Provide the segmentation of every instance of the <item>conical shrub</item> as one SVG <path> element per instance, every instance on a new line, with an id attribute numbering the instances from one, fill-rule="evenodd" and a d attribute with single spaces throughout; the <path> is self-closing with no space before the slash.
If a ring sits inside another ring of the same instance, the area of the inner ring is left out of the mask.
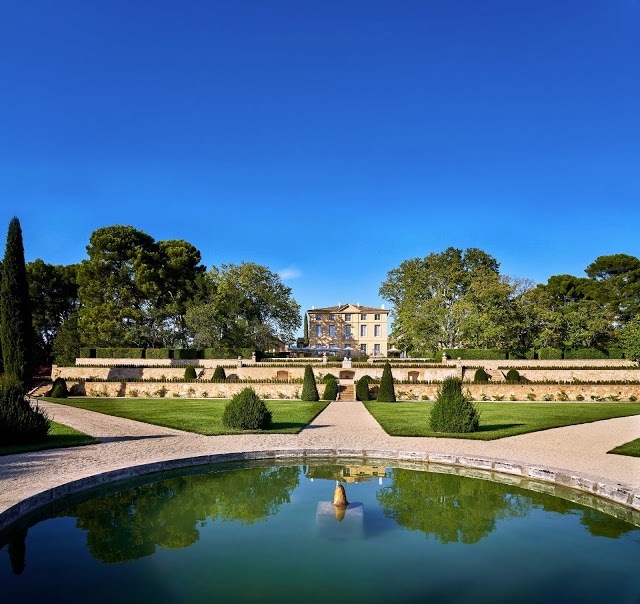
<path id="1" fill-rule="evenodd" d="M 196 378 L 196 372 L 194 367 L 190 365 L 185 368 L 185 370 L 184 377 L 185 381 L 195 380 Z"/>
<path id="2" fill-rule="evenodd" d="M 380 384 L 378 391 L 377 402 L 396 402 L 396 398 L 392 373 L 390 364 L 387 361 L 384 366 Z"/>
<path id="3" fill-rule="evenodd" d="M 478 368 L 475 373 L 474 378 L 474 383 L 479 384 L 484 384 L 488 383 L 489 376 L 488 375 L 486 371 L 482 368 Z"/>
<path id="4" fill-rule="evenodd" d="M 271 426 L 272 418 L 272 414 L 263 401 L 258 396 L 252 388 L 245 388 L 239 393 L 233 396 L 231 400 L 225 407 L 222 420 L 225 427 L 238 430 L 266 430 Z"/>
<path id="5" fill-rule="evenodd" d="M 69 394 L 66 382 L 63 378 L 59 377 L 54 380 L 49 396 L 56 398 L 68 398 Z"/>
<path id="6" fill-rule="evenodd" d="M 301 400 L 306 401 L 319 401 L 319 395 L 313 371 L 311 365 L 306 365 L 305 369 L 301 399 Z"/>
<path id="7" fill-rule="evenodd" d="M 333 401 L 336 400 L 339 391 L 339 387 L 337 379 L 332 374 L 328 374 L 325 379 L 325 387 L 323 395 L 323 400 Z"/>
<path id="8" fill-rule="evenodd" d="M 478 430 L 480 413 L 471 402 L 462 392 L 462 381 L 456 377 L 447 377 L 438 391 L 436 400 L 431 410 L 430 417 L 431 429 L 436 432 L 455 433 L 470 433 Z"/>
<path id="9" fill-rule="evenodd" d="M 14 375 L 5 375 L 0 382 L 0 445 L 13 444 L 27 444 L 46 440 L 52 422 L 45 412 L 36 407 L 32 408 L 29 402 L 25 397 L 23 383 Z"/>
<path id="10" fill-rule="evenodd" d="M 212 380 L 212 381 L 216 382 L 217 381 L 222 381 L 226 380 L 226 374 L 225 369 L 221 366 L 216 366 L 216 367 L 213 373 Z"/>
<path id="11" fill-rule="evenodd" d="M 506 375 L 506 379 L 507 383 L 512 384 L 519 384 L 521 380 L 521 378 L 519 372 L 514 368 L 510 368 Z"/>

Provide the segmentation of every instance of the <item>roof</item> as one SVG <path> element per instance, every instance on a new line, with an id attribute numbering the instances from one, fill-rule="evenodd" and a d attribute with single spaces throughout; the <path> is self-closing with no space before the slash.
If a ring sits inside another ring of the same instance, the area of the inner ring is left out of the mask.
<path id="1" fill-rule="evenodd" d="M 362 313 L 366 312 L 379 314 L 383 313 L 387 314 L 390 310 L 382 308 L 357 305 L 348 303 L 342 305 L 329 307 L 308 309 L 310 310 L 305 311 L 309 314 L 322 313 L 339 313 L 347 311 L 358 313 L 358 312 Z"/>

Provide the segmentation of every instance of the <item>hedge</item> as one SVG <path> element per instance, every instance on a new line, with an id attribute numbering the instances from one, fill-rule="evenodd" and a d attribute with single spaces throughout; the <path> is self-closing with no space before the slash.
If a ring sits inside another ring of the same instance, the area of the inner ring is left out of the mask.
<path id="1" fill-rule="evenodd" d="M 502 349 L 445 349 L 441 352 L 445 354 L 451 359 L 455 359 L 460 358 L 464 360 L 507 360 L 507 351 Z"/>
<path id="2" fill-rule="evenodd" d="M 564 359 L 605 359 L 610 358 L 606 351 L 601 350 L 593 348 L 583 348 L 581 349 L 574 349 L 572 350 L 568 349 L 564 351 Z"/>
<path id="3" fill-rule="evenodd" d="M 543 360 L 556 360 L 563 359 L 563 352 L 561 349 L 551 348 L 541 348 L 537 349 L 538 359 Z"/>
<path id="4" fill-rule="evenodd" d="M 144 349 L 140 348 L 95 348 L 95 358 L 127 358 L 140 359 L 144 358 Z"/>
<path id="5" fill-rule="evenodd" d="M 79 351 L 79 358 L 96 358 L 96 348 L 81 347 Z"/>
<path id="6" fill-rule="evenodd" d="M 173 350 L 166 348 L 147 348 L 145 352 L 145 359 L 173 359 Z"/>
<path id="7" fill-rule="evenodd" d="M 174 359 L 188 360 L 197 359 L 200 357 L 198 355 L 199 351 L 195 349 L 184 348 L 186 349 L 174 349 Z"/>

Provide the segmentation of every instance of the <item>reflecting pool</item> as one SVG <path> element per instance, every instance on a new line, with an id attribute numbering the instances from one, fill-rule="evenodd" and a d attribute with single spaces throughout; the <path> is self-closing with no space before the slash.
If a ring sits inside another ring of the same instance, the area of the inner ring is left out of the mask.
<path id="1" fill-rule="evenodd" d="M 334 602 L 518 602 L 581 601 L 640 602 L 640 528 L 635 524 L 558 496 L 493 481 L 460 475 L 460 470 L 439 468 L 423 471 L 366 460 L 336 461 L 293 466 L 284 462 L 213 466 L 121 483 L 59 502 L 37 518 L 0 535 L 0 581 L 3 602 L 31 601 L 100 602 Z M 331 504 L 337 480 L 345 487 L 350 506 L 340 512 Z"/>

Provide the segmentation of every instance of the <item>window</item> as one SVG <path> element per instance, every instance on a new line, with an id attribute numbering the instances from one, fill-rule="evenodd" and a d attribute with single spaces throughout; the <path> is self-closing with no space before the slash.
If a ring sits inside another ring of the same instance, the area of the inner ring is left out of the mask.
<path id="1" fill-rule="evenodd" d="M 374 354 L 379 355 L 381 351 L 381 347 L 380 344 L 374 344 Z"/>
<path id="2" fill-rule="evenodd" d="M 367 345 L 365 344 L 361 344 L 360 347 L 360 351 L 361 355 L 366 355 L 367 353 Z"/>
<path id="3" fill-rule="evenodd" d="M 329 314 L 329 319 L 330 321 L 334 321 L 335 319 L 335 314 Z"/>
<path id="4" fill-rule="evenodd" d="M 378 321 L 381 320 L 381 314 L 374 314 L 374 320 Z"/>
<path id="5" fill-rule="evenodd" d="M 329 328 L 329 336 L 333 338 L 334 336 L 335 338 L 335 325 L 330 325 Z"/>
<path id="6" fill-rule="evenodd" d="M 351 316 L 353 315 L 349 314 L 345 314 L 345 320 L 346 322 L 350 322 L 351 320 Z"/>
<path id="7" fill-rule="evenodd" d="M 345 330 L 344 331 L 345 335 L 345 339 L 351 339 L 351 326 L 345 326 Z"/>
<path id="8" fill-rule="evenodd" d="M 381 335 L 381 326 L 379 325 L 375 325 L 374 328 L 374 336 L 376 337 L 380 337 Z"/>
<path id="9" fill-rule="evenodd" d="M 365 325 L 361 325 L 360 328 L 360 336 L 362 337 L 366 337 L 367 335 L 367 326 Z"/>
<path id="10" fill-rule="evenodd" d="M 322 327 L 321 325 L 317 325 L 315 329 L 316 336 L 320 337 L 321 335 L 322 337 Z"/>
<path id="11" fill-rule="evenodd" d="M 368 320 L 367 319 L 367 314 L 361 314 L 360 317 L 362 321 Z"/>
<path id="12" fill-rule="evenodd" d="M 316 314 L 315 317 L 317 321 L 320 321 L 322 319 L 322 315 L 320 314 Z"/>

